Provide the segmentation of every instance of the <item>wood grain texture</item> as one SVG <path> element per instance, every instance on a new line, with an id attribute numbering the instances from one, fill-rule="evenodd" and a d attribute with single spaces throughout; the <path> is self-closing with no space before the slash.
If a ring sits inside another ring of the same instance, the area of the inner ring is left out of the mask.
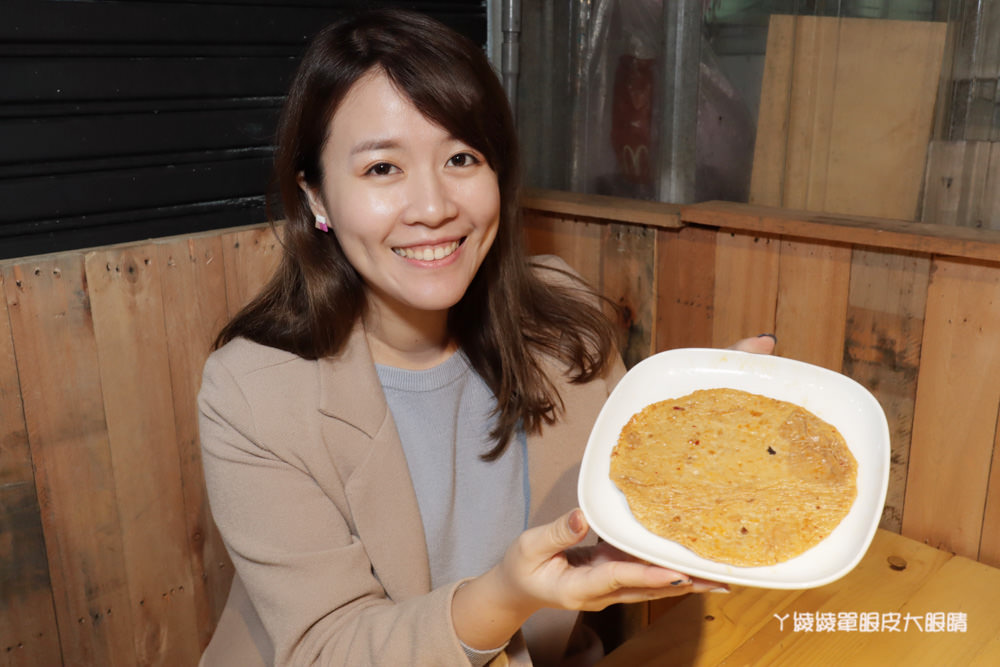
<path id="1" fill-rule="evenodd" d="M 936 258 L 932 266 L 928 294 L 902 528 L 903 534 L 975 559 L 978 554 L 991 457 L 993 453 L 1000 393 L 1000 348 L 996 345 L 1000 332 L 1000 270 L 995 266 Z"/>
<path id="2" fill-rule="evenodd" d="M 884 528 L 900 532 L 919 367 L 930 258 L 924 255 L 880 252 L 856 248 L 853 253 L 847 316 L 843 372 L 869 389 L 879 401 L 888 419 L 892 447 L 888 491 L 880 525 Z"/>
<path id="3" fill-rule="evenodd" d="M 6 300 L 0 298 L 0 663 L 6 667 L 57 664 L 62 661 L 59 653 L 56 620 L 41 518 L 35 486 Z M 0 272 L 0 294 L 3 294 L 4 275 Z"/>
<path id="4" fill-rule="evenodd" d="M 988 142 L 934 140 L 930 141 L 921 215 L 921 220 L 937 224 L 981 228 L 1000 228 L 1000 221 L 994 222 L 990 217 L 1000 217 L 1000 210 L 993 208 L 992 187 L 996 168 L 992 165 L 991 154 L 996 144 Z"/>
<path id="5" fill-rule="evenodd" d="M 602 271 L 603 281 L 600 287 L 602 293 L 614 302 L 617 307 L 611 314 L 623 335 L 620 347 L 626 367 L 631 367 L 653 353 L 653 331 L 656 297 L 655 264 L 655 231 L 651 228 L 618 224 L 610 224 L 605 227 L 602 242 Z"/>
<path id="6" fill-rule="evenodd" d="M 602 283 L 602 242 L 605 224 L 558 215 L 526 213 L 525 220 L 526 249 L 530 255 L 553 254 L 563 259 L 594 289 L 600 290 Z"/>
<path id="7" fill-rule="evenodd" d="M 278 264 L 281 256 L 281 246 L 275 232 L 269 225 L 265 225 L 223 234 L 222 238 L 227 304 L 230 316 L 234 315 L 253 298 L 270 278 Z"/>
<path id="8" fill-rule="evenodd" d="M 834 242 L 892 250 L 900 250 L 1000 262 L 1000 231 L 860 216 L 837 215 L 796 210 L 713 201 L 684 207 L 681 214 L 685 222 L 748 232 L 794 237 L 806 240 Z"/>
<path id="9" fill-rule="evenodd" d="M 813 16 L 772 16 L 769 26 L 750 202 L 845 214 L 870 215 L 911 220 L 916 219 L 944 46 L 945 24 Z"/>
<path id="10" fill-rule="evenodd" d="M 198 643 L 200 650 L 206 646 L 225 604 L 233 572 L 232 565 L 210 513 L 202 468 L 196 402 L 201 380 L 201 372 L 215 336 L 228 319 L 222 241 L 215 235 L 162 243 L 157 246 L 170 372 L 186 529 L 198 629 Z"/>
<path id="11" fill-rule="evenodd" d="M 540 212 L 544 215 L 556 214 L 568 217 L 585 217 L 608 221 L 628 222 L 664 228 L 678 228 L 682 226 L 679 215 L 680 205 L 610 196 L 537 189 L 526 189 L 522 195 L 521 204 L 529 216 L 535 212 Z"/>
<path id="12" fill-rule="evenodd" d="M 27 430 L 32 456 L 59 633 L 59 648 L 64 664 L 126 666 L 136 664 L 123 542 L 104 407 L 97 348 L 81 254 L 69 254 L 4 265 L 4 287 L 14 341 Z"/>
<path id="13" fill-rule="evenodd" d="M 795 17 L 787 27 L 793 31 L 791 84 L 786 97 L 779 98 L 788 106 L 787 136 L 787 152 L 784 157 L 783 190 L 782 206 L 810 210 L 832 210 L 827 207 L 828 180 L 831 175 L 830 160 L 834 119 L 838 91 L 837 83 L 840 55 L 841 21 L 827 17 L 803 16 Z M 762 98 L 772 91 L 762 91 Z"/>
<path id="14" fill-rule="evenodd" d="M 196 642 L 194 590 L 188 554 L 170 374 L 157 253 L 154 245 L 91 252 L 86 255 L 86 272 L 98 352 L 115 487 L 138 663 L 151 665 L 194 664 L 200 652 Z"/>
<path id="15" fill-rule="evenodd" d="M 724 347 L 748 336 L 774 332 L 777 303 L 780 250 L 780 240 L 766 235 L 753 235 L 721 230 L 717 234 L 715 261 L 715 286 L 712 341 L 715 346 Z"/>
<path id="16" fill-rule="evenodd" d="M 837 371 L 841 370 L 843 362 L 847 305 L 851 263 L 851 250 L 848 246 L 785 240 L 781 242 L 779 266 L 779 280 L 775 331 L 778 341 L 776 353 Z"/>
<path id="17" fill-rule="evenodd" d="M 712 345 L 715 286 L 715 231 L 696 227 L 687 227 L 676 232 L 660 230 L 656 234 L 656 282 L 657 304 L 655 338 L 657 351 L 683 347 L 708 347 Z"/>
<path id="18" fill-rule="evenodd" d="M 955 557 L 884 531 L 878 531 L 863 561 L 844 578 L 826 586 L 802 591 L 733 587 L 733 595 L 690 595 L 670 607 L 640 636 L 622 646 L 598 664 L 602 667 L 653 667 L 670 663 L 702 667 L 721 665 L 789 665 L 852 664 L 864 665 L 901 664 L 888 657 L 885 661 L 870 661 L 870 655 L 888 656 L 904 644 L 928 645 L 939 642 L 959 644 L 969 636 L 954 632 L 953 636 L 881 633 L 794 631 L 794 613 L 882 612 L 899 610 L 904 605 L 916 614 L 940 610 L 908 607 L 909 598 L 920 599 L 925 588 L 937 588 L 937 577 Z M 891 570 L 886 559 L 891 556 L 902 557 L 909 565 L 902 571 Z M 966 579 L 958 590 L 968 591 L 969 573 L 965 571 Z M 980 641 L 991 636 L 988 630 L 978 635 Z M 988 569 L 972 563 L 977 573 Z M 905 664 L 948 664 L 910 662 Z"/>
<path id="19" fill-rule="evenodd" d="M 767 206 L 781 206 L 784 200 L 784 181 L 786 154 L 788 150 L 789 98 L 792 84 L 793 52 L 795 33 L 793 15 L 771 15 L 767 39 L 757 128 L 749 199 L 749 203 Z"/>
<path id="20" fill-rule="evenodd" d="M 989 480 L 983 517 L 982 529 L 979 552 L 977 560 L 995 567 L 1000 567 L 1000 423 L 994 438 L 993 453 L 989 476 Z"/>

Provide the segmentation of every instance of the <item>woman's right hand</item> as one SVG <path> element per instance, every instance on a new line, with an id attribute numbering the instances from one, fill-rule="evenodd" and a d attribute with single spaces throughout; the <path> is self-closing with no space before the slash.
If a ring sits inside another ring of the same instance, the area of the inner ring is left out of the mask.
<path id="1" fill-rule="evenodd" d="M 632 603 L 695 592 L 726 589 L 718 583 L 693 579 L 679 572 L 643 562 L 605 543 L 587 547 L 578 546 L 590 530 L 581 511 L 576 509 L 551 523 L 525 531 L 508 549 L 501 563 L 482 576 L 472 580 L 458 590 L 453 601 L 452 614 L 458 636 L 470 647 L 486 650 L 503 644 L 536 610 L 546 607 L 595 611 L 616 603 Z"/>

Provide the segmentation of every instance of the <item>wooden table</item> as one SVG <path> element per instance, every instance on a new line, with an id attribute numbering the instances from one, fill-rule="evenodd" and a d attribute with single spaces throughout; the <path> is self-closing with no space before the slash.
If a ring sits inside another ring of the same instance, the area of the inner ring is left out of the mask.
<path id="1" fill-rule="evenodd" d="M 836 582 L 820 588 L 795 591 L 734 587 L 730 594 L 689 595 L 676 602 L 655 603 L 650 624 L 599 663 L 599 667 L 746 665 L 783 665 L 803 667 L 818 665 L 963 667 L 1000 665 L 1000 569 L 947 553 L 880 529 L 865 557 L 853 571 Z"/>

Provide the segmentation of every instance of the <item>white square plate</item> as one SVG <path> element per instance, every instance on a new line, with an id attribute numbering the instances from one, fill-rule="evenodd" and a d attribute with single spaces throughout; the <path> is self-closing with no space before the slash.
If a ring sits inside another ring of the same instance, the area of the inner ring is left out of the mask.
<path id="1" fill-rule="evenodd" d="M 825 585 L 847 574 L 864 555 L 879 524 L 887 490 L 891 447 L 887 422 L 880 404 L 868 390 L 847 376 L 811 364 L 779 357 L 728 350 L 696 349 L 675 349 L 654 355 L 633 366 L 611 393 L 593 427 L 582 462 L 578 485 L 579 504 L 594 531 L 609 543 L 644 560 L 694 576 L 725 583 L 774 589 L 801 589 Z M 609 477 L 611 455 L 622 429 L 634 413 L 652 403 L 689 394 L 697 389 L 734 388 L 798 404 L 839 429 L 858 464 L 857 497 L 846 518 L 820 543 L 793 559 L 772 566 L 739 567 L 702 558 L 679 544 L 649 532 L 633 517 L 625 498 Z"/>

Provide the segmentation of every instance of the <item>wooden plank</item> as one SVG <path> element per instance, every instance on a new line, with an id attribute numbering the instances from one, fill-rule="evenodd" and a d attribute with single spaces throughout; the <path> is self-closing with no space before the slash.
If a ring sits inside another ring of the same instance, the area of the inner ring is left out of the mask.
<path id="1" fill-rule="evenodd" d="M 774 332 L 778 289 L 780 242 L 776 237 L 738 233 L 727 230 L 719 230 L 716 243 L 715 270 L 716 275 L 712 340 L 715 346 L 724 347 L 748 336 Z"/>
<path id="2" fill-rule="evenodd" d="M 0 298 L 0 664 L 12 666 L 57 665 L 62 663 L 46 552 L 26 430 L 6 300 Z M 0 273 L 0 294 L 3 293 L 4 274 Z"/>
<path id="3" fill-rule="evenodd" d="M 911 634 L 880 632 L 811 632 L 794 630 L 794 613 L 806 614 L 852 612 L 858 613 L 875 612 L 880 614 L 900 611 L 909 606 L 909 600 L 936 578 L 938 574 L 952 559 L 950 554 L 928 549 L 922 545 L 878 531 L 863 561 L 842 580 L 826 586 L 803 591 L 782 609 L 769 609 L 785 620 L 772 617 L 772 621 L 726 658 L 733 664 L 763 664 L 788 666 L 821 664 L 836 654 L 838 664 L 853 665 L 903 664 L 892 660 L 872 661 L 867 657 L 873 653 L 885 653 L 889 655 L 903 643 L 920 643 L 921 638 Z M 887 562 L 889 557 L 902 558 L 908 565 L 902 570 L 892 570 Z M 864 659 L 853 657 L 863 653 Z M 938 641 L 933 636 L 928 642 Z"/>
<path id="4" fill-rule="evenodd" d="M 987 182 L 990 175 L 992 143 L 983 141 L 936 141 L 932 143 L 928 159 L 927 176 L 925 180 L 922 219 L 934 223 L 980 228 L 990 228 L 989 211 L 984 205 L 989 206 L 991 195 L 987 190 Z"/>
<path id="5" fill-rule="evenodd" d="M 705 667 L 720 665 L 806 665 L 829 664 L 831 655 L 836 655 L 836 664 L 872 664 L 852 661 L 845 646 L 843 633 L 830 633 L 829 639 L 837 644 L 837 652 L 828 652 L 825 638 L 814 632 L 794 632 L 791 614 L 797 611 L 814 614 L 818 611 L 879 612 L 896 611 L 910 597 L 919 593 L 952 558 L 950 554 L 929 549 L 918 543 L 879 530 L 862 562 L 843 579 L 823 587 L 803 591 L 734 587 L 731 595 L 692 595 L 669 607 L 643 635 L 625 644 L 600 663 L 601 667 L 649 667 L 671 664 Z M 909 563 L 903 571 L 889 569 L 888 556 L 899 556 Z M 868 640 L 883 641 L 881 633 L 855 633 L 858 647 Z M 877 664 L 897 664 L 892 661 Z"/>
<path id="6" fill-rule="evenodd" d="M 913 628 L 890 644 L 882 638 L 880 644 L 884 658 L 879 664 L 910 665 L 969 665 L 977 655 L 1000 635 L 1000 604 L 995 595 L 977 595 L 970 591 L 968 582 L 973 581 L 982 586 L 982 590 L 996 590 L 1000 583 L 1000 571 L 962 557 L 955 557 L 948 560 L 909 600 L 903 612 L 917 616 L 923 632 L 914 632 Z M 973 635 L 967 632 L 949 631 L 927 632 L 924 623 L 926 613 L 965 614 L 967 623 L 993 630 Z M 842 656 L 846 664 L 851 664 L 850 656 Z M 879 656 L 869 653 L 875 661 Z"/>
<path id="7" fill-rule="evenodd" d="M 199 654 L 194 611 L 193 588 L 186 537 L 169 364 L 156 246 L 149 245 L 91 252 L 86 255 L 86 272 L 96 338 L 116 493 L 133 621 L 136 654 L 139 664 L 196 664 Z"/>
<path id="8" fill-rule="evenodd" d="M 656 300 L 655 279 L 655 231 L 650 228 L 618 224 L 611 224 L 604 227 L 603 251 L 602 255 L 603 295 L 612 300 L 618 308 L 612 314 L 622 334 L 621 349 L 625 365 L 629 368 L 653 353 L 653 328 Z"/>
<path id="9" fill-rule="evenodd" d="M 946 23 L 938 22 L 840 19 L 836 85 L 836 106 L 831 124 L 830 168 L 826 177 L 827 191 L 821 210 L 911 220 L 916 218 L 945 44 Z"/>
<path id="10" fill-rule="evenodd" d="M 234 315 L 255 296 L 272 275 L 279 262 L 281 255 L 281 247 L 274 230 L 269 226 L 245 229 L 224 234 L 222 238 L 226 285 L 227 306 L 230 316 Z"/>
<path id="11" fill-rule="evenodd" d="M 829 17 L 801 16 L 790 23 L 793 34 L 793 59 L 791 87 L 788 96 L 787 152 L 784 160 L 783 191 L 782 206 L 811 210 L 827 210 L 826 201 L 833 118 L 836 105 L 835 92 L 839 57 L 840 21 Z"/>
<path id="12" fill-rule="evenodd" d="M 706 202 L 684 207 L 680 215 L 684 222 L 737 230 L 856 245 L 1000 262 L 1000 230 L 978 229 L 859 216 L 843 216 L 725 202 Z"/>
<path id="13" fill-rule="evenodd" d="M 121 533 L 102 397 L 103 393 L 82 257 L 73 253 L 4 266 L 4 286 L 12 331 L 47 551 L 62 657 L 67 665 L 136 665 Z"/>
<path id="14" fill-rule="evenodd" d="M 851 262 L 851 250 L 848 246 L 785 240 L 781 242 L 778 293 L 774 332 L 780 342 L 782 355 L 840 371 L 843 363 L 846 319 Z"/>
<path id="15" fill-rule="evenodd" d="M 946 24 L 813 16 L 771 17 L 766 58 L 754 165 L 750 201 L 811 210 L 912 220 L 916 217 L 944 47 Z M 781 183 L 774 183 L 780 173 Z"/>
<path id="16" fill-rule="evenodd" d="M 687 227 L 676 232 L 661 230 L 656 231 L 657 256 L 656 279 L 657 309 L 655 329 L 656 351 L 681 347 L 712 347 L 715 286 L 715 255 L 716 231 L 695 227 Z"/>
<path id="17" fill-rule="evenodd" d="M 785 164 L 788 140 L 789 106 L 793 64 L 794 26 L 795 16 L 775 14 L 770 17 L 762 82 L 749 199 L 749 203 L 768 206 L 781 206 L 784 200 L 784 186 Z"/>
<path id="18" fill-rule="evenodd" d="M 603 220 L 633 223 L 665 228 L 679 228 L 681 224 L 679 217 L 680 205 L 610 196 L 537 189 L 526 189 L 521 198 L 521 204 L 524 209 L 549 213 L 556 213 L 562 216 L 596 218 Z"/>
<path id="19" fill-rule="evenodd" d="M 207 645 L 225 603 L 233 572 L 232 565 L 210 513 L 201 462 L 196 400 L 201 381 L 201 371 L 215 336 L 228 319 L 222 243 L 218 235 L 186 239 L 179 239 L 157 246 L 169 360 L 175 424 L 181 469 L 186 531 L 194 589 L 199 649 Z"/>
<path id="20" fill-rule="evenodd" d="M 1000 423 L 998 427 L 994 440 L 993 451 L 983 518 L 982 531 L 977 561 L 1000 568 Z"/>
<path id="21" fill-rule="evenodd" d="M 980 197 L 975 204 L 975 219 L 980 220 L 984 229 L 1000 230 L 1000 119 L 999 117 L 995 131 L 998 137 L 989 144 L 988 166 L 984 178 L 984 182 Z M 1000 18 L 1000 7 L 995 7 L 994 12 Z M 997 103 L 1000 109 L 1000 98 Z"/>
<path id="22" fill-rule="evenodd" d="M 855 249 L 853 253 L 848 304 L 843 372 L 869 389 L 878 399 L 887 416 L 892 447 L 889 486 L 880 526 L 898 533 L 901 528 L 911 432 L 914 415 L 930 258 L 924 255 Z"/>
<path id="23" fill-rule="evenodd" d="M 996 343 L 1000 335 L 1000 267 L 938 258 L 934 259 L 928 293 L 902 528 L 903 534 L 975 559 L 979 550 L 990 463 L 994 446 L 1000 390 L 1000 348 Z"/>
<path id="24" fill-rule="evenodd" d="M 603 234 L 604 224 L 564 217 L 557 215 L 526 213 L 525 222 L 525 233 L 527 252 L 532 255 L 543 254 L 552 254 L 560 257 L 582 276 L 585 281 L 599 292 L 602 287 L 601 241 Z"/>
<path id="25" fill-rule="evenodd" d="M 934 140 L 929 145 L 921 215 L 921 220 L 938 224 L 962 226 L 969 226 L 968 207 L 972 190 L 977 189 L 969 171 L 970 163 L 974 164 L 975 147 L 979 142 Z"/>

